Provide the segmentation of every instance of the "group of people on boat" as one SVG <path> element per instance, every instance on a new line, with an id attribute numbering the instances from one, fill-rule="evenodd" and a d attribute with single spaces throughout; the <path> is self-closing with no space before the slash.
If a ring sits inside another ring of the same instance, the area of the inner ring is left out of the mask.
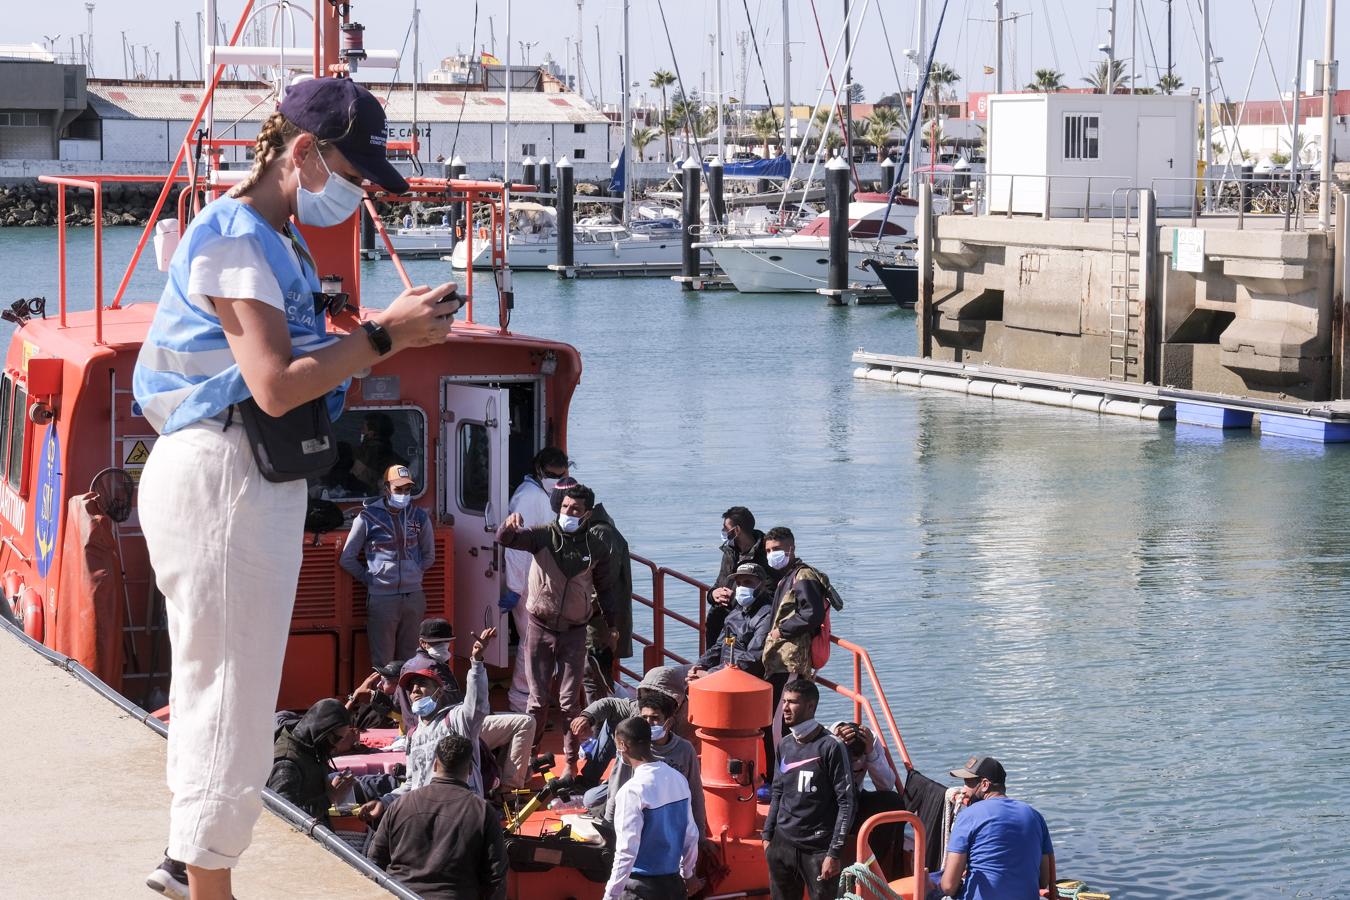
<path id="1" fill-rule="evenodd" d="M 344 337 L 327 333 L 314 261 L 292 221 L 323 229 L 348 221 L 364 199 L 366 180 L 398 195 L 409 187 L 385 157 L 386 121 L 380 102 L 352 79 L 326 76 L 293 84 L 256 139 L 252 169 L 238 186 L 197 213 L 178 246 L 132 381 L 137 405 L 159 435 L 140 481 L 140 516 L 151 564 L 165 598 L 172 653 L 168 780 L 173 797 L 166 857 L 146 883 L 162 893 L 204 900 L 231 898 L 231 870 L 250 842 L 265 783 L 322 819 L 336 796 L 350 791 L 371 826 L 370 857 L 427 897 L 500 895 L 506 870 L 502 825 L 488 796 L 525 785 L 554 705 L 562 712 L 564 773 L 607 826 L 614 851 L 605 897 L 681 897 L 698 885 L 698 860 L 707 853 L 698 766 L 683 712 L 688 680 L 720 666 L 738 667 L 770 683 L 780 718 L 765 736 L 772 774 L 764 836 L 773 897 L 834 897 L 847 837 L 869 802 L 911 804 L 912 772 L 902 793 L 882 769 L 878 738 L 857 722 L 826 728 L 814 720 L 819 691 L 812 678 L 828 648 L 828 608 L 839 601 L 826 576 L 797 557 L 794 534 L 786 527 L 759 534 L 747 509 L 735 506 L 723 516 L 723 570 L 713 591 L 708 651 L 689 671 L 653 670 L 631 700 L 612 703 L 614 660 L 631 655 L 631 578 L 627 545 L 590 488 L 567 479 L 568 459 L 557 448 L 541 452 L 496 537 L 515 557 L 500 604 L 516 625 L 520 646 L 511 712 L 492 712 L 484 651 L 498 636 L 492 627 L 473 635 L 463 689 L 449 666 L 455 635 L 449 621 L 426 618 L 419 576 L 435 561 L 425 514 L 409 507 L 409 469 L 380 452 L 381 424 L 371 421 L 371 447 L 351 452 L 351 491 L 381 481 L 383 495 L 360 511 L 345 564 L 369 588 L 374 671 L 351 697 L 323 699 L 298 717 L 273 717 L 292 609 L 299 574 L 307 495 L 305 454 L 333 438 L 318 425 L 341 408 L 350 377 L 405 349 L 444 344 L 459 304 L 453 284 L 408 289 Z M 970 800 L 991 799 L 1012 812 L 958 817 L 939 889 L 968 898 L 1025 897 L 1032 868 L 1045 872 L 1050 837 L 1037 813 L 1002 798 L 1003 768 L 981 759 L 961 771 Z M 357 746 L 361 727 L 398 722 L 407 761 L 403 775 L 353 777 L 330 763 Z"/>

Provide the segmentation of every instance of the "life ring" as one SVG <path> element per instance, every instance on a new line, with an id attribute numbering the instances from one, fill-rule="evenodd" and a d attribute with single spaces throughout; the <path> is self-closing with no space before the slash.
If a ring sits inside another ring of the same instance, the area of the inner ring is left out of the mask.
<path id="1" fill-rule="evenodd" d="M 23 590 L 20 603 L 21 611 L 21 619 L 25 634 L 41 644 L 44 640 L 45 624 L 44 609 L 41 596 L 35 589 L 30 587 Z"/>
<path id="2" fill-rule="evenodd" d="M 9 569 L 3 575 L 2 582 L 5 600 L 11 604 L 17 614 L 17 608 L 19 597 L 23 587 L 23 579 L 20 573 L 14 569 Z"/>

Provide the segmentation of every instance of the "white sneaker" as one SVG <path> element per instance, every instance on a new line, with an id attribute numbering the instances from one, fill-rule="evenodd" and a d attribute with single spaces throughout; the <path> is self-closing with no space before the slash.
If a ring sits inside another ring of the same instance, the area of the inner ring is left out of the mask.
<path id="1" fill-rule="evenodd" d="M 146 885 L 153 890 L 165 896 L 181 900 L 189 900 L 189 888 L 186 869 L 185 865 L 166 856 L 163 862 L 146 877 Z"/>

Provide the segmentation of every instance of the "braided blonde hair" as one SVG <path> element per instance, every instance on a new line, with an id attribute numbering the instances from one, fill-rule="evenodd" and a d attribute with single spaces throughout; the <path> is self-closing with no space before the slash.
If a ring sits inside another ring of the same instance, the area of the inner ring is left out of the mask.
<path id="1" fill-rule="evenodd" d="M 270 164 L 294 138 L 306 132 L 294 124 L 279 112 L 274 112 L 264 122 L 255 143 L 253 165 L 248 175 L 228 193 L 232 196 L 237 197 L 254 186 Z M 315 138 L 317 146 L 321 150 L 329 146 L 331 142 Z"/>

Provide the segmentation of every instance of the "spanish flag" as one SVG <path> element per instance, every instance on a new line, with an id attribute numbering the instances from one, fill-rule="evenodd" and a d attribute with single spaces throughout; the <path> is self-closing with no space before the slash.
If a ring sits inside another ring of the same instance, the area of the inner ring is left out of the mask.
<path id="1" fill-rule="evenodd" d="M 987 65 L 983 66 L 983 75 L 990 75 L 995 74 L 995 68 Z"/>
<path id="2" fill-rule="evenodd" d="M 483 65 L 502 65 L 501 61 L 494 55 L 485 51 L 481 51 L 480 62 Z"/>

